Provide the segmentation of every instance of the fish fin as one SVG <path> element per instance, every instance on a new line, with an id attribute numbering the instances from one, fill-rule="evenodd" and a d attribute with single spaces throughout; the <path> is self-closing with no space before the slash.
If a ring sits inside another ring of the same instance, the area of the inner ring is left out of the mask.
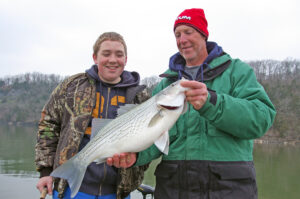
<path id="1" fill-rule="evenodd" d="M 148 124 L 148 127 L 153 127 L 158 121 L 159 120 L 160 120 L 163 116 L 159 110 L 152 118 Z"/>
<path id="2" fill-rule="evenodd" d="M 117 116 L 123 115 L 124 114 L 131 110 L 137 106 L 139 105 L 135 104 L 125 104 L 124 106 L 120 106 L 120 107 L 117 111 Z"/>
<path id="3" fill-rule="evenodd" d="M 154 142 L 156 143 L 154 143 L 159 150 L 163 153 L 167 155 L 168 155 L 169 147 L 169 136 L 168 131 L 165 131 L 159 138 L 159 139 Z"/>
<path id="4" fill-rule="evenodd" d="M 88 165 L 85 165 L 75 160 L 77 159 L 72 158 L 60 166 L 55 169 L 50 175 L 54 177 L 66 179 L 70 187 L 71 191 L 71 197 L 73 198 L 78 192 L 81 185 L 82 181 L 84 177 L 85 172 Z"/>
<path id="5" fill-rule="evenodd" d="M 95 137 L 100 131 L 100 130 L 110 122 L 114 119 L 107 119 L 97 118 L 93 118 L 92 121 L 92 126 L 91 139 Z"/>

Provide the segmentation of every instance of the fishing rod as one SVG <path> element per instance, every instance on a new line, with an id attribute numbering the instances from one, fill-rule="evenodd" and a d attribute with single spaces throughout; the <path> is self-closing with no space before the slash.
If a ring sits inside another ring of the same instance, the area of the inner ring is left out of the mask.
<path id="1" fill-rule="evenodd" d="M 153 199 L 154 189 L 154 188 L 148 185 L 142 184 L 136 189 L 141 192 L 143 196 L 143 199 L 146 199 L 147 195 L 150 194 L 152 199 Z"/>
<path id="2" fill-rule="evenodd" d="M 48 191 L 47 187 L 44 187 L 40 195 L 40 199 L 45 199 L 47 195 Z"/>

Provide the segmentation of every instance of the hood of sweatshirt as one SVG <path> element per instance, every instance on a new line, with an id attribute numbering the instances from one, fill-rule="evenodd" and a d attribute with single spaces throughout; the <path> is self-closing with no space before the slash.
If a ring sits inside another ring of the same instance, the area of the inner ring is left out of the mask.
<path id="1" fill-rule="evenodd" d="M 224 53 L 222 47 L 218 46 L 218 44 L 214 42 L 206 42 L 207 46 L 208 56 L 200 67 L 201 70 L 198 71 L 198 75 L 197 76 L 200 74 L 203 75 L 203 71 L 204 69 L 208 69 L 210 68 L 209 63 L 215 58 L 220 56 Z M 171 57 L 169 61 L 169 69 L 173 71 L 178 72 L 179 76 L 178 78 L 181 79 L 183 73 L 184 74 L 188 76 L 190 75 L 184 72 L 184 68 L 186 64 L 186 62 L 179 52 L 178 52 L 172 56 Z"/>

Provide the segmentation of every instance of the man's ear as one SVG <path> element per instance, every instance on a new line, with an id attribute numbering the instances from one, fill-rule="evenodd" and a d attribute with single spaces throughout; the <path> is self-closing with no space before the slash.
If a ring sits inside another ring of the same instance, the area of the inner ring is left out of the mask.
<path id="1" fill-rule="evenodd" d="M 127 55 L 125 58 L 125 66 L 127 63 Z"/>

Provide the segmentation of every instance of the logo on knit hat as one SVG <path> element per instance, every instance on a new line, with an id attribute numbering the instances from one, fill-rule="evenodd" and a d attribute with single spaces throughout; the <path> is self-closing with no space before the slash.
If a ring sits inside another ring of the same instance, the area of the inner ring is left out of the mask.
<path id="1" fill-rule="evenodd" d="M 184 19 L 191 20 L 191 17 L 189 16 L 179 16 L 176 18 L 176 22 L 178 20 Z"/>
<path id="2" fill-rule="evenodd" d="M 182 24 L 190 26 L 197 30 L 199 32 L 206 37 L 206 39 L 208 38 L 209 34 L 207 27 L 208 26 L 207 21 L 205 17 L 204 10 L 200 8 L 194 8 L 190 9 L 187 9 L 185 10 L 181 13 L 179 15 L 176 19 L 175 21 L 173 30 L 175 31 L 175 30 L 178 25 L 182 25 Z"/>

